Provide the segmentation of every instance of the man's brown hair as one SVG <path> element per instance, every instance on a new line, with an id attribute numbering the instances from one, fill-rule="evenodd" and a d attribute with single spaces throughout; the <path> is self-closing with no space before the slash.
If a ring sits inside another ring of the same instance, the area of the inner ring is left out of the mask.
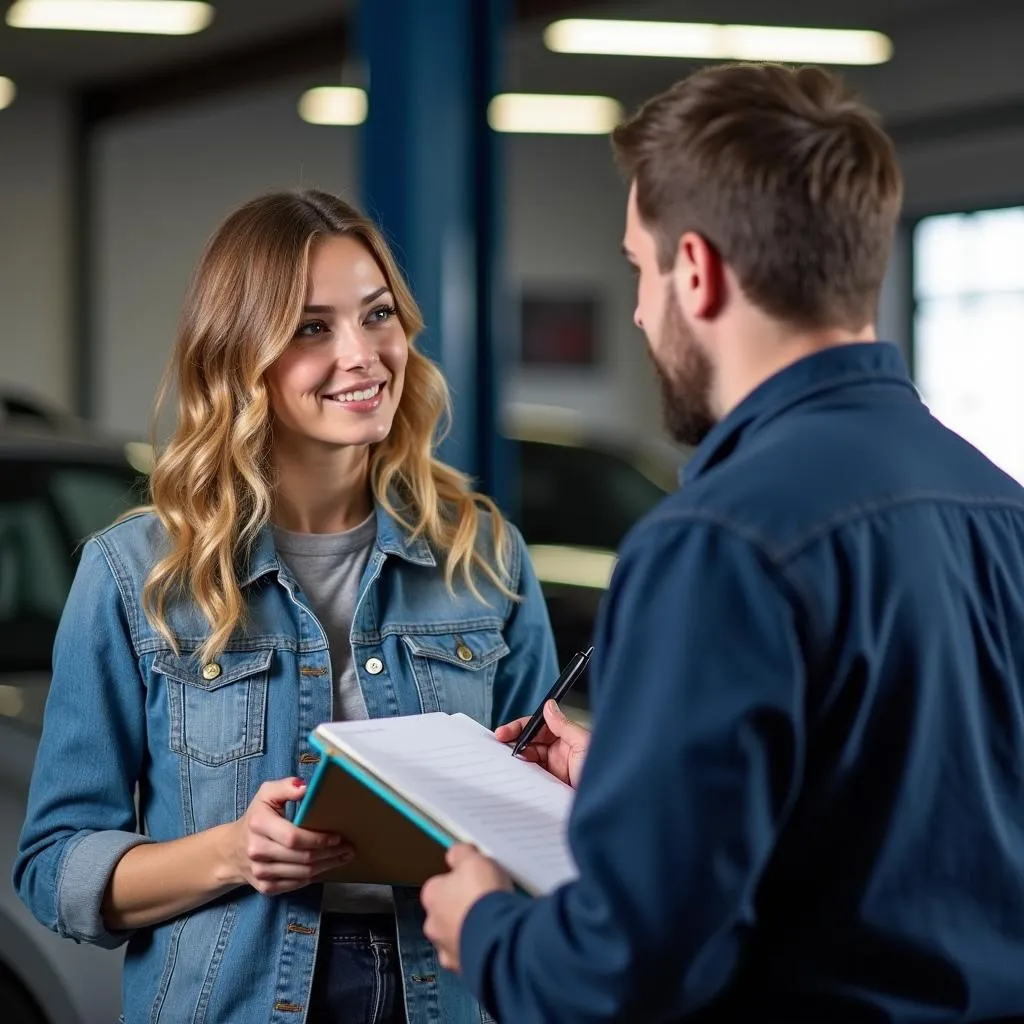
<path id="1" fill-rule="evenodd" d="M 835 75 L 814 67 L 792 69 L 776 65 L 735 64 L 706 67 L 645 104 L 634 117 L 616 128 L 611 139 L 618 162 L 635 185 L 639 214 L 657 241 L 659 264 L 665 272 L 673 267 L 680 238 L 689 230 L 702 236 L 733 269 L 746 296 L 768 314 L 799 327 L 841 327 L 859 331 L 873 320 L 902 199 L 902 180 L 893 145 L 874 115 Z"/>

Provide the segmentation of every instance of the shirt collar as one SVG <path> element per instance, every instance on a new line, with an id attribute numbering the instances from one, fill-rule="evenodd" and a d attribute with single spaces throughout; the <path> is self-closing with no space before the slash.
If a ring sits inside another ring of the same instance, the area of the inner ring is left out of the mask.
<path id="1" fill-rule="evenodd" d="M 436 557 L 426 538 L 421 535 L 413 538 L 410 533 L 379 504 L 375 503 L 377 526 L 376 547 L 385 554 L 394 555 L 416 565 L 432 567 L 437 564 Z M 240 577 L 240 586 L 245 587 L 268 572 L 281 570 L 282 564 L 275 547 L 273 537 L 273 527 L 268 523 L 262 527 L 253 544 Z"/>
<path id="2" fill-rule="evenodd" d="M 791 364 L 764 381 L 710 431 L 680 472 L 680 483 L 690 482 L 724 459 L 747 438 L 788 408 L 824 391 L 865 383 L 886 383 L 904 386 L 916 395 L 902 355 L 896 346 L 886 342 L 864 342 L 831 346 Z"/>

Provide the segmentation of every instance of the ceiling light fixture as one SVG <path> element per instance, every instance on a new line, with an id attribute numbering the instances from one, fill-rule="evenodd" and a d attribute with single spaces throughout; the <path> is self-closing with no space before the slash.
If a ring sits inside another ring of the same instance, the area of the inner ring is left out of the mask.
<path id="1" fill-rule="evenodd" d="M 309 89 L 300 97 L 298 108 L 302 119 L 312 124 L 325 125 L 359 125 L 366 119 L 368 102 L 366 93 L 362 88 L 339 86 L 322 86 Z"/>
<path id="2" fill-rule="evenodd" d="M 774 26 L 587 19 L 567 19 L 554 22 L 544 32 L 545 45 L 554 52 L 722 60 L 772 61 L 791 63 L 854 65 L 872 65 L 886 62 L 892 57 L 892 41 L 880 32 L 865 30 L 778 27 Z"/>
<path id="3" fill-rule="evenodd" d="M 9 78 L 0 76 L 0 111 L 7 107 L 13 102 L 16 95 L 16 88 L 14 82 Z"/>
<path id="4" fill-rule="evenodd" d="M 623 118 L 622 106 L 611 98 L 599 96 L 508 93 L 496 95 L 488 106 L 488 122 L 495 131 L 521 133 L 606 134 Z M 322 86 L 309 89 L 300 98 L 298 108 L 302 119 L 312 124 L 353 126 L 361 124 L 367 117 L 368 94 L 360 88 L 337 86 Z"/>
<path id="5" fill-rule="evenodd" d="M 16 0 L 7 11 L 5 23 L 14 28 L 170 35 L 187 35 L 196 33 L 208 27 L 213 18 L 214 10 L 211 4 L 194 0 Z"/>
<path id="6" fill-rule="evenodd" d="M 623 107 L 615 100 L 607 96 L 516 93 L 504 93 L 494 97 L 488 107 L 488 120 L 491 127 L 497 132 L 557 134 L 607 134 L 623 119 Z"/>

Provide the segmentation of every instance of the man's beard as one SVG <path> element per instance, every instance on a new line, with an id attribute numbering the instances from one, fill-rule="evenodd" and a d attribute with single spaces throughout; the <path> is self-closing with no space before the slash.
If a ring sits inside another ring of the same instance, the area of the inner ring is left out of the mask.
<path id="1" fill-rule="evenodd" d="M 661 390 L 664 422 L 671 437 L 681 445 L 696 446 L 705 438 L 717 421 L 711 406 L 713 378 L 713 365 L 686 324 L 674 289 L 670 289 L 666 299 L 666 309 L 662 321 L 659 349 L 662 357 L 656 355 L 649 341 L 648 351 L 654 365 Z"/>

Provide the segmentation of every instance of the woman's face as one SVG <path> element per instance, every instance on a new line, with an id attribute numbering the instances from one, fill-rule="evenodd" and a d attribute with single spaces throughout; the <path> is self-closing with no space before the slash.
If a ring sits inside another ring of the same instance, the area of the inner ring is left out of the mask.
<path id="1" fill-rule="evenodd" d="M 409 345 L 395 307 L 395 299 L 375 258 L 359 240 L 349 236 L 333 236 L 316 243 L 310 252 L 309 271 L 304 310 L 290 345 L 265 374 L 277 435 L 290 434 L 289 441 L 307 441 L 329 446 L 364 446 L 383 440 L 389 434 L 401 397 Z"/>

